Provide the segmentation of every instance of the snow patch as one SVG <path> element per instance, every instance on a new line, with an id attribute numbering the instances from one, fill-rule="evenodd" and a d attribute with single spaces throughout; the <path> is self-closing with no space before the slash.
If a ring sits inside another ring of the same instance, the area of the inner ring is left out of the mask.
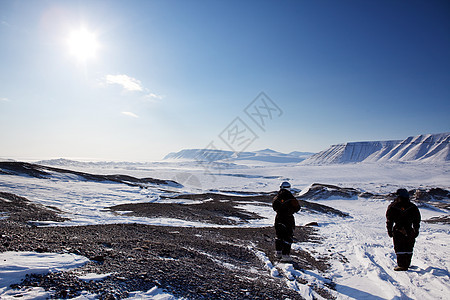
<path id="1" fill-rule="evenodd" d="M 88 273 L 86 274 L 85 274 L 78 276 L 79 279 L 85 281 L 100 281 L 105 279 L 109 277 L 112 273 L 101 274 L 93 273 Z"/>
<path id="2" fill-rule="evenodd" d="M 79 267 L 87 263 L 89 260 L 85 257 L 73 254 L 42 253 L 30 252 L 13 252 L 10 251 L 6 252 L 0 253 L 0 298 L 5 299 L 8 297 L 14 298 L 21 297 L 21 299 L 32 299 L 40 297 L 45 298 L 49 295 L 41 289 L 10 290 L 9 287 L 12 284 L 17 284 L 21 282 L 27 274 L 45 274 L 51 272 L 63 271 Z"/>
<path id="3" fill-rule="evenodd" d="M 138 291 L 136 292 L 130 292 L 129 295 L 131 296 L 125 299 L 130 300 L 139 300 L 143 299 L 156 300 L 176 300 L 181 298 L 177 298 L 170 294 L 166 293 L 161 289 L 155 286 L 151 289 L 145 292 Z"/>

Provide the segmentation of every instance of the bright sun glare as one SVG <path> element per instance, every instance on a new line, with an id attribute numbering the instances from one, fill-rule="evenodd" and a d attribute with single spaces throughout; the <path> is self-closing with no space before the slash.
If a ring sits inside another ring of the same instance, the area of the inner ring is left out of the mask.
<path id="1" fill-rule="evenodd" d="M 73 31 L 70 35 L 68 39 L 68 43 L 70 54 L 76 57 L 79 61 L 84 62 L 89 59 L 95 58 L 96 53 L 99 47 L 99 44 L 97 40 L 97 36 L 92 32 L 85 28 L 81 28 L 81 29 Z"/>

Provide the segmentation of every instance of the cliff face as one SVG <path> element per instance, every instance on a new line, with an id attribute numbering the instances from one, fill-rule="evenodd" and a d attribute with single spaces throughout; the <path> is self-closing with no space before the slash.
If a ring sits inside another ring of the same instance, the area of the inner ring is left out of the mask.
<path id="1" fill-rule="evenodd" d="M 327 149 L 312 156 L 303 162 L 305 164 L 333 164 L 344 163 L 367 162 L 398 161 L 412 161 L 439 162 L 450 161 L 450 133 L 444 133 L 440 134 L 431 134 L 409 137 L 404 140 L 381 141 L 365 142 L 356 142 L 334 145 Z"/>

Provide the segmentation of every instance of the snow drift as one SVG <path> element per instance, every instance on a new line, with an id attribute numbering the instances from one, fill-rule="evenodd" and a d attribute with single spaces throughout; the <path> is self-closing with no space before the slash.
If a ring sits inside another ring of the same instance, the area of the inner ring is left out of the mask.
<path id="1" fill-rule="evenodd" d="M 430 134 L 414 136 L 409 137 L 404 140 L 378 141 L 358 142 L 351 142 L 343 144 L 332 145 L 331 147 L 310 157 L 301 163 L 306 164 L 331 164 L 365 162 L 406 161 L 441 162 L 450 161 L 450 148 L 449 144 L 450 138 L 450 133 L 442 133 L 440 134 Z"/>

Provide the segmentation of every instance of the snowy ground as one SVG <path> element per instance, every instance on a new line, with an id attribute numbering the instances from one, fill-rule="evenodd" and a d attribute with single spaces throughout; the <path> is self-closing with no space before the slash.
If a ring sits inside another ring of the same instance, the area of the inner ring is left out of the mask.
<path id="1" fill-rule="evenodd" d="M 28 274 L 32 273 L 37 274 L 42 274 L 52 272 L 62 271 L 78 267 L 86 263 L 88 259 L 84 257 L 73 254 L 38 253 L 31 252 L 7 252 L 3 253 L 0 253 L 0 299 L 16 299 L 17 297 L 21 297 L 21 299 L 44 299 L 50 295 L 49 293 L 40 288 L 32 288 L 25 292 L 7 288 L 12 284 L 16 284 Z"/>
<path id="2" fill-rule="evenodd" d="M 336 284 L 335 296 L 340 299 L 446 299 L 450 293 L 450 281 L 448 248 L 450 238 L 448 225 L 422 223 L 421 233 L 418 237 L 412 262 L 413 268 L 407 272 L 394 272 L 395 258 L 391 239 L 386 234 L 384 213 L 389 203 L 384 200 L 359 199 L 355 200 L 332 199 L 316 201 L 351 214 L 349 219 L 301 212 L 296 215 L 296 220 L 299 225 L 314 221 L 319 223 L 319 233 L 324 239 L 322 244 L 303 243 L 293 245 L 318 256 L 329 256 L 333 261 L 332 267 L 328 274 L 309 273 L 295 274 L 294 278 L 308 277 L 322 284 L 329 278 Z M 393 192 L 399 187 L 413 188 L 426 187 L 439 187 L 450 190 L 450 164 L 410 164 L 406 163 L 374 164 L 357 164 L 322 166 L 259 164 L 221 166 L 211 171 L 188 163 L 184 164 L 159 163 L 127 167 L 77 167 L 84 172 L 107 174 L 125 174 L 137 177 L 151 177 L 163 179 L 174 179 L 186 186 L 180 190 L 172 188 L 173 192 L 199 192 L 207 190 L 234 191 L 275 191 L 282 180 L 289 180 L 297 189 L 303 189 L 316 182 L 356 188 L 373 193 L 384 193 Z M 173 226 L 206 226 L 205 224 L 166 219 L 151 219 L 125 216 L 114 214 L 103 208 L 124 203 L 150 201 L 166 201 L 159 196 L 171 194 L 170 190 L 156 186 L 149 186 L 145 189 L 114 183 L 100 183 L 84 181 L 72 176 L 58 176 L 52 179 L 40 179 L 7 175 L 0 175 L 0 191 L 13 193 L 45 205 L 56 207 L 66 212 L 65 216 L 71 219 L 63 225 L 122 223 L 138 223 Z M 7 256 L 0 266 L 0 278 L 12 278 L 7 274 L 14 274 L 15 281 L 28 272 L 52 270 L 44 268 L 65 268 L 76 267 L 83 258 L 73 258 L 73 264 L 67 262 L 67 257 L 58 257 L 53 254 L 46 258 L 45 254 L 13 253 L 2 253 Z M 258 220 L 246 226 L 272 226 L 274 214 L 270 207 L 247 204 L 242 206 L 267 218 Z M 173 297 L 155 289 L 135 296 L 150 299 L 173 299 Z M 0 298 L 14 297 L 14 291 L 6 287 L 11 283 L 0 279 Z M 445 211 L 421 208 L 422 219 L 449 214 Z M 45 291 L 37 289 L 29 292 L 29 297 L 46 297 Z M 29 264 L 23 259 L 14 260 L 17 255 L 25 255 Z M 287 281 L 294 288 L 303 286 L 292 281 Z M 302 294 L 306 299 L 312 295 L 302 290 Z M 50 258 L 55 264 L 41 263 Z M 96 295 L 83 295 L 85 300 Z M 287 272 L 298 272 L 287 267 Z"/>
<path id="3" fill-rule="evenodd" d="M 296 244 L 295 246 L 319 255 L 328 255 L 335 259 L 329 276 L 336 285 L 339 299 L 446 299 L 450 293 L 448 245 L 450 244 L 449 225 L 433 225 L 422 222 L 421 232 L 416 242 L 411 271 L 405 272 L 396 272 L 392 270 L 396 265 L 395 254 L 393 250 L 392 240 L 386 235 L 384 215 L 388 202 L 380 200 L 357 199 L 359 200 L 324 200 L 319 202 L 350 213 L 351 217 L 347 219 L 319 217 L 320 232 L 324 239 L 322 245 L 312 244 Z M 422 218 L 426 219 L 435 215 L 435 211 L 421 209 Z M 304 216 L 297 219 L 303 220 L 312 219 L 318 221 L 316 217 Z"/>

